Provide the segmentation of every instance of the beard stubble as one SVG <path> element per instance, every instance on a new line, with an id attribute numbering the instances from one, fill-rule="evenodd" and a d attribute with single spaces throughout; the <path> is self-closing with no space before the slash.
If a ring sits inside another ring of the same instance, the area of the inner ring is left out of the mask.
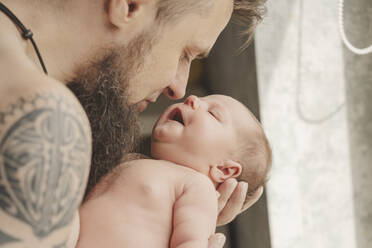
<path id="1" fill-rule="evenodd" d="M 69 88 L 79 100 L 85 110 L 91 125 L 93 143 L 91 167 L 87 186 L 84 199 L 87 195 L 103 176 L 119 165 L 124 155 L 134 151 L 139 141 L 140 133 L 138 114 L 137 107 L 128 103 L 128 87 L 134 87 L 130 84 L 132 77 L 143 69 L 144 57 L 150 50 L 155 41 L 154 38 L 154 32 L 147 32 L 135 38 L 125 47 L 105 49 L 101 56 L 96 56 L 95 62 L 86 63 L 84 67 L 78 71 L 74 80 L 67 84 Z"/>

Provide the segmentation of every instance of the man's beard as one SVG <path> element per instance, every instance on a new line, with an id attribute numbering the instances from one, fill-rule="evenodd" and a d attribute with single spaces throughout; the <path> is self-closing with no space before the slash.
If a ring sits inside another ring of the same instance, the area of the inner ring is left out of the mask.
<path id="1" fill-rule="evenodd" d="M 85 195 L 94 187 L 102 176 L 106 174 L 119 164 L 124 155 L 134 150 L 138 142 L 140 134 L 139 129 L 138 113 L 136 106 L 128 104 L 128 88 L 130 79 L 134 74 L 139 72 L 143 64 L 143 59 L 145 55 L 151 48 L 151 38 L 146 34 L 138 37 L 124 48 L 108 49 L 103 56 L 95 60 L 99 61 L 91 63 L 77 73 L 77 77 L 67 85 L 79 100 L 86 112 L 90 122 L 91 126 L 93 142 L 92 161 L 88 183 Z"/>

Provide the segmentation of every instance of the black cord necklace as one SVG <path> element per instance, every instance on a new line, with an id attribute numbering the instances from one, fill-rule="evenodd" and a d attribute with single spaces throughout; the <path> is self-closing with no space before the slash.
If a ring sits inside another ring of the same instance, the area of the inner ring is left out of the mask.
<path id="1" fill-rule="evenodd" d="M 26 28 L 22 23 L 6 6 L 0 2 L 0 10 L 6 14 L 13 22 L 15 25 L 19 27 L 22 32 L 22 37 L 26 40 L 30 40 L 35 50 L 41 65 L 45 74 L 48 74 L 47 70 L 44 63 L 38 48 L 33 38 L 33 34 L 31 30 Z"/>

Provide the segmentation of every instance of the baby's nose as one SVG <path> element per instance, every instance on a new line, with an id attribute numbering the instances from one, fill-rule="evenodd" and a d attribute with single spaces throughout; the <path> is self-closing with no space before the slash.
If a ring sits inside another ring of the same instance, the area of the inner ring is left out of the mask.
<path id="1" fill-rule="evenodd" d="M 191 95 L 185 99 L 184 104 L 188 105 L 193 109 L 195 110 L 196 109 L 199 107 L 199 98 L 197 96 Z"/>

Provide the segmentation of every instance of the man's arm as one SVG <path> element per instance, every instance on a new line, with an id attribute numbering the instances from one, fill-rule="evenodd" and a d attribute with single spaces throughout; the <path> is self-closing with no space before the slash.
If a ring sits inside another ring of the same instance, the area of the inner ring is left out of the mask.
<path id="1" fill-rule="evenodd" d="M 210 180 L 205 176 L 196 174 L 184 187 L 182 195 L 177 200 L 174 205 L 173 220 L 173 232 L 171 237 L 170 246 L 172 248 L 208 248 L 208 240 L 215 230 L 217 215 L 217 199 L 216 192 Z"/>
<path id="2" fill-rule="evenodd" d="M 35 91 L 28 89 L 23 93 L 8 91 L 11 97 L 0 96 L 0 247 L 55 248 L 65 248 L 69 236 L 73 218 L 81 202 L 89 173 L 91 154 L 91 136 L 89 123 L 80 105 L 73 95 L 64 86 L 56 84 L 43 90 Z"/>

